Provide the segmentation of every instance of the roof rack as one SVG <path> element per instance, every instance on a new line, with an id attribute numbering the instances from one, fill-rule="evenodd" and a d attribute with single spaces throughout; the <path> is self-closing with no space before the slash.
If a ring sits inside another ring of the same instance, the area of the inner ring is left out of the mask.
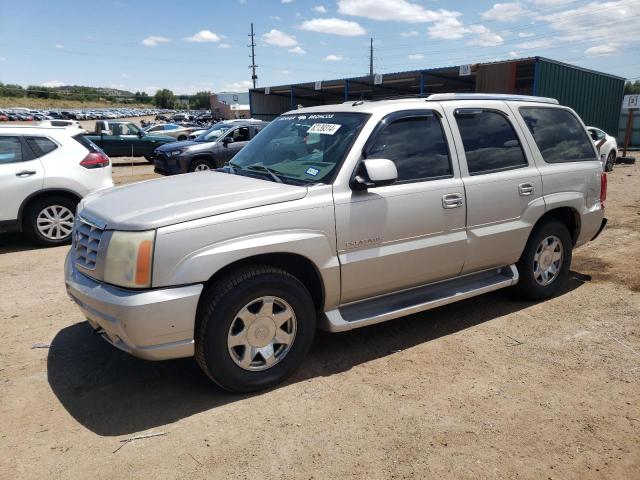
<path id="1" fill-rule="evenodd" d="M 470 93 L 438 93 L 427 96 L 426 101 L 440 101 L 463 100 L 491 100 L 514 101 L 533 102 L 538 103 L 559 104 L 558 100 L 552 98 L 544 97 L 522 95 L 504 94 L 471 93 Z"/>

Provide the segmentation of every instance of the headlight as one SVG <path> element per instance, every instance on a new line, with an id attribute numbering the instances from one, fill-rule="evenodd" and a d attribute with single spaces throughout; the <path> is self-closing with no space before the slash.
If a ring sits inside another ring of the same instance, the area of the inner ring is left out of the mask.
<path id="1" fill-rule="evenodd" d="M 123 287 L 138 288 L 147 288 L 151 286 L 151 278 L 155 230 L 140 232 L 129 232 L 115 231 L 112 235 L 108 245 L 105 264 L 104 280 L 109 283 Z"/>
<path id="2" fill-rule="evenodd" d="M 173 157 L 179 155 L 184 152 L 182 150 L 178 149 L 179 150 L 175 150 L 167 152 L 167 154 L 169 157 Z"/>

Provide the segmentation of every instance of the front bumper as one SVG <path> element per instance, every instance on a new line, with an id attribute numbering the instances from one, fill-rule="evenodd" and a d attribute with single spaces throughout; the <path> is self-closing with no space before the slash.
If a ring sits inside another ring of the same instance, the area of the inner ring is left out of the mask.
<path id="1" fill-rule="evenodd" d="M 181 155 L 170 157 L 163 152 L 155 151 L 153 156 L 154 170 L 158 173 L 165 175 L 169 175 L 187 173 L 189 161 Z"/>
<path id="2" fill-rule="evenodd" d="M 140 291 L 120 288 L 96 281 L 79 272 L 75 267 L 69 253 L 65 262 L 65 282 L 68 294 L 78 305 L 93 329 L 114 346 L 137 357 L 149 360 L 161 360 L 194 356 L 194 330 L 197 305 L 203 286 L 199 284 L 173 288 L 145 290 Z"/>

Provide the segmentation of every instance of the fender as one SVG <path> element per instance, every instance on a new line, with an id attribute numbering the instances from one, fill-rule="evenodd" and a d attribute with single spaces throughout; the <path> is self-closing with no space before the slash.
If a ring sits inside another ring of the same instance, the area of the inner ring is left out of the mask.
<path id="1" fill-rule="evenodd" d="M 156 242 L 156 255 L 163 258 L 163 262 L 154 264 L 153 287 L 160 287 L 199 283 L 204 283 L 223 268 L 238 261 L 246 260 L 258 255 L 279 253 L 299 255 L 309 260 L 320 275 L 325 291 L 325 309 L 338 306 L 340 291 L 340 270 L 338 258 L 335 249 L 335 240 L 328 237 L 324 231 L 307 229 L 289 229 L 287 230 L 268 231 L 224 240 L 208 245 L 179 259 L 173 258 L 176 262 L 167 260 L 168 253 L 180 239 L 174 238 L 176 234 L 164 235 L 160 229 Z"/>
<path id="2" fill-rule="evenodd" d="M 21 227 L 25 207 L 34 197 L 39 196 L 46 196 L 46 194 L 66 194 L 74 197 L 78 202 L 84 197 L 71 189 L 63 188 L 46 188 L 34 192 L 25 198 L 19 208 L 17 222 Z"/>

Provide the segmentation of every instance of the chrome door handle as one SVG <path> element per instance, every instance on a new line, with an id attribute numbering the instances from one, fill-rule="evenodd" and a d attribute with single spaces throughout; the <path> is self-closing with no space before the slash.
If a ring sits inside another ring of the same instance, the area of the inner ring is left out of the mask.
<path id="1" fill-rule="evenodd" d="M 443 208 L 448 209 L 457 208 L 463 206 L 463 199 L 461 194 L 455 193 L 453 194 L 447 194 L 443 195 L 442 200 L 442 204 Z"/>
<path id="2" fill-rule="evenodd" d="M 535 187 L 533 184 L 529 183 L 522 183 L 518 185 L 518 190 L 520 195 L 523 196 L 527 196 L 532 195 L 535 191 Z"/>
<path id="3" fill-rule="evenodd" d="M 24 170 L 16 173 L 15 176 L 20 177 L 26 177 L 34 175 L 38 172 L 30 170 L 29 170 Z"/>

